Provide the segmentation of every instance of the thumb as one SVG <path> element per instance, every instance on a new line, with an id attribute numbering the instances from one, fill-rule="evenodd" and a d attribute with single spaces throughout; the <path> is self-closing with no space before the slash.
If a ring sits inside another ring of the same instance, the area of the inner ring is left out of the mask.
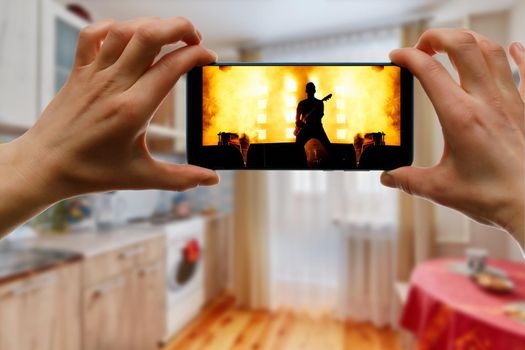
<path id="1" fill-rule="evenodd" d="M 219 177 L 215 171 L 187 164 L 174 164 L 165 162 L 155 161 L 152 166 L 149 176 L 151 187 L 154 188 L 175 191 L 182 191 L 199 186 L 205 186 L 214 185 L 219 183 Z"/>
<path id="2" fill-rule="evenodd" d="M 424 197 L 431 197 L 431 180 L 433 173 L 432 168 L 423 168 L 408 166 L 392 170 L 383 172 L 381 176 L 381 183 L 385 186 L 393 188 L 398 188 L 409 194 Z"/>

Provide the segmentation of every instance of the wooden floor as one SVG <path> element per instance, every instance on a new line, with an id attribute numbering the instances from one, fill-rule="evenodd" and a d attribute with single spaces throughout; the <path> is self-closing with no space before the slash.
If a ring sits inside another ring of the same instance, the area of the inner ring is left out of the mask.
<path id="1" fill-rule="evenodd" d="M 396 332 L 389 329 L 379 329 L 367 323 L 344 322 L 328 318 L 312 318 L 308 316 L 301 316 L 285 311 L 274 313 L 241 309 L 235 307 L 233 298 L 229 296 L 224 296 L 209 304 L 195 320 L 184 329 L 167 345 L 161 350 L 287 350 L 291 349 L 304 350 L 401 350 Z"/>

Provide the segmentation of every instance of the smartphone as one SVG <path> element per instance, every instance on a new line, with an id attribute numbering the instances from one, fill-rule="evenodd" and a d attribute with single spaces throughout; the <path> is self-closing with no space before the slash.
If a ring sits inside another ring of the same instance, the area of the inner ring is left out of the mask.
<path id="1" fill-rule="evenodd" d="M 413 159 L 413 76 L 408 70 L 390 63 L 216 63 L 211 65 L 193 68 L 187 75 L 187 153 L 188 163 L 213 169 L 302 170 L 387 170 L 411 164 Z"/>

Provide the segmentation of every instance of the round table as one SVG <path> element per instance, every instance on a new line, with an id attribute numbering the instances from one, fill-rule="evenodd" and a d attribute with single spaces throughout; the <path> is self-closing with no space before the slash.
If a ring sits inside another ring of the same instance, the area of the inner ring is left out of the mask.
<path id="1" fill-rule="evenodd" d="M 402 326 L 412 332 L 417 337 L 417 350 L 444 350 L 448 349 L 461 350 L 525 350 L 525 324 L 511 318 L 503 312 L 504 305 L 515 302 L 525 302 L 525 263 L 488 259 L 488 265 L 505 271 L 516 286 L 510 294 L 496 294 L 485 291 L 479 287 L 467 276 L 460 273 L 451 271 L 450 266 L 464 261 L 464 259 L 439 259 L 419 264 L 412 275 L 408 297 L 401 320 Z"/>

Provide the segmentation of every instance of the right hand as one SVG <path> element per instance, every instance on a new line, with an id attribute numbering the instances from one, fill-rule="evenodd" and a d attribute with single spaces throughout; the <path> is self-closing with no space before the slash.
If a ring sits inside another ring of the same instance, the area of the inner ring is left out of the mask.
<path id="1" fill-rule="evenodd" d="M 423 34 L 415 48 L 404 48 L 393 51 L 390 56 L 393 62 L 410 70 L 419 80 L 434 106 L 440 121 L 445 142 L 442 158 L 435 166 L 428 168 L 404 167 L 383 173 L 381 179 L 383 185 L 399 188 L 408 193 L 420 196 L 460 211 L 480 222 L 504 228 L 524 245 L 525 239 L 525 111 L 524 107 L 525 91 L 525 51 L 519 43 L 511 45 L 510 52 L 519 69 L 521 80 L 519 92 L 515 85 L 505 50 L 479 34 L 460 29 L 430 29 Z M 442 65 L 431 57 L 438 52 L 446 52 L 460 75 L 460 84 L 456 83 Z"/>

